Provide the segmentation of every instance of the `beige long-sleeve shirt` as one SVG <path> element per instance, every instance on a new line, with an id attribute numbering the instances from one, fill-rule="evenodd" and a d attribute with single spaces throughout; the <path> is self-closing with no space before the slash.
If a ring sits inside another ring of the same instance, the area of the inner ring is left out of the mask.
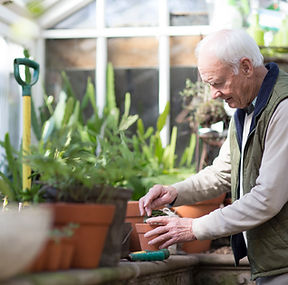
<path id="1" fill-rule="evenodd" d="M 287 184 L 288 173 L 288 100 L 284 100 L 279 105 L 275 111 L 269 123 L 265 140 L 265 149 L 263 153 L 262 161 L 255 187 L 248 193 L 232 204 L 220 209 L 220 208 L 200 218 L 194 219 L 193 224 L 193 231 L 198 240 L 209 239 L 213 239 L 248 230 L 261 224 L 270 219 L 277 214 L 288 200 L 288 182 Z M 214 161 L 212 165 L 207 167 L 198 173 L 183 181 L 172 185 L 176 188 L 178 195 L 174 205 L 192 204 L 198 201 L 209 199 L 217 196 L 224 192 L 230 191 L 230 170 L 231 172 L 229 141 L 229 136 L 221 148 L 218 156 Z"/>

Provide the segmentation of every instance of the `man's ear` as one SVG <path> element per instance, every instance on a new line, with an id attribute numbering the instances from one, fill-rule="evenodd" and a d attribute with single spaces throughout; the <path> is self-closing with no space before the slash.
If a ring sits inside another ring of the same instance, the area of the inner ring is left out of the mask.
<path id="1" fill-rule="evenodd" d="M 253 66 L 251 60 L 249 58 L 243 57 L 240 61 L 240 67 L 239 69 L 242 74 L 247 77 L 251 76 L 251 75 L 253 71 Z"/>

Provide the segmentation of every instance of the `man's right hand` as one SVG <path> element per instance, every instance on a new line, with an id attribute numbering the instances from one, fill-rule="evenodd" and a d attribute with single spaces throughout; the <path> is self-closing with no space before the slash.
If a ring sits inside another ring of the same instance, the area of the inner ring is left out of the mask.
<path id="1" fill-rule="evenodd" d="M 176 189 L 172 186 L 166 186 L 158 184 L 157 184 L 153 186 L 153 187 L 149 189 L 148 193 L 139 200 L 139 207 L 140 213 L 143 217 L 146 211 L 147 215 L 147 216 L 151 216 L 152 212 L 152 209 L 156 209 L 165 205 L 168 204 L 172 203 L 176 198 L 177 197 L 177 193 Z"/>

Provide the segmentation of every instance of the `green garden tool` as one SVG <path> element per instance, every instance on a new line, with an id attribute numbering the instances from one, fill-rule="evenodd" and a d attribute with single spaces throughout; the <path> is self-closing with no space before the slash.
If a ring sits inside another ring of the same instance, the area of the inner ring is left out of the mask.
<path id="1" fill-rule="evenodd" d="M 30 152 L 31 137 L 31 86 L 37 82 L 39 75 L 39 64 L 27 58 L 16 58 L 14 61 L 14 75 L 16 80 L 22 87 L 23 109 L 23 124 L 22 147 L 22 154 L 24 155 Z M 31 170 L 29 166 L 24 163 L 23 162 L 22 179 L 22 187 L 24 191 L 31 188 Z M 19 67 L 21 65 L 33 69 L 33 76 L 31 82 L 27 82 L 21 79 Z"/>

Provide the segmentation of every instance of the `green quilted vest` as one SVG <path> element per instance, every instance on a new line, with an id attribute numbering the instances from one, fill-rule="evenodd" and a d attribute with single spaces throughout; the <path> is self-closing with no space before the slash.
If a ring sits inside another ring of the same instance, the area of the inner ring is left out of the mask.
<path id="1" fill-rule="evenodd" d="M 275 217 L 261 225 L 251 230 L 247 231 L 248 253 L 248 257 L 251 267 L 252 279 L 259 277 L 275 275 L 288 272 L 288 202 Z M 256 124 L 254 129 L 250 134 L 245 145 L 243 161 L 243 190 L 244 194 L 249 192 L 255 185 L 258 176 L 265 144 L 265 134 L 271 117 L 278 104 L 284 99 L 288 97 L 288 92 L 281 92 L 288 89 L 288 75 L 280 70 L 278 78 L 267 104 L 264 108 L 256 117 Z M 239 181 L 240 151 L 236 136 L 235 122 L 232 118 L 230 129 L 230 143 L 232 170 L 231 175 L 231 182 L 232 200 L 238 199 L 237 192 Z"/>

